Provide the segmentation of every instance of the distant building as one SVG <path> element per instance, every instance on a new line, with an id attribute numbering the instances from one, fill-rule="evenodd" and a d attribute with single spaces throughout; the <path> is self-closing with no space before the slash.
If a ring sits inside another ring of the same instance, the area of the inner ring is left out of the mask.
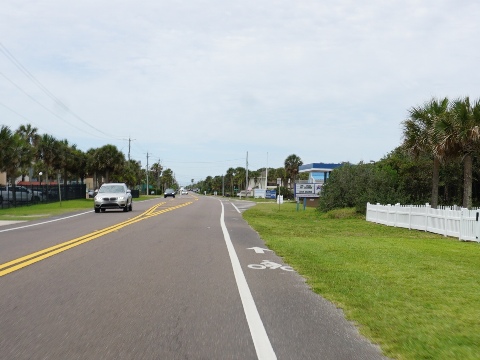
<path id="1" fill-rule="evenodd" d="M 294 195 L 297 200 L 307 199 L 307 206 L 317 206 L 319 197 L 322 189 L 323 184 L 327 182 L 330 174 L 334 169 L 339 167 L 343 164 L 325 163 L 312 163 L 299 166 L 299 173 L 308 173 L 309 177 L 308 180 L 298 180 L 295 182 Z"/>
<path id="2" fill-rule="evenodd" d="M 312 164 L 307 164 L 299 166 L 299 173 L 305 173 L 305 172 L 309 173 L 309 177 L 308 182 L 311 183 L 322 183 L 322 184 L 326 182 L 331 172 L 336 168 L 341 166 L 343 164 L 325 163 L 310 163 Z"/>

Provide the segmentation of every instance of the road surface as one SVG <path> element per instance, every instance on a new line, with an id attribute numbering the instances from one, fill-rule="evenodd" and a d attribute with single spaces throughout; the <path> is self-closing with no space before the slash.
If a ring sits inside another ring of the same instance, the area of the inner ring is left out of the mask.
<path id="1" fill-rule="evenodd" d="M 345 320 L 342 312 L 309 289 L 304 280 L 274 253 L 266 248 L 263 242 L 242 218 L 241 211 L 254 203 L 188 194 L 172 198 L 133 202 L 133 212 L 109 211 L 97 214 L 91 211 L 44 220 L 0 226 L 0 353 L 4 359 L 339 359 L 383 359 L 379 349 L 360 336 L 354 326 Z"/>

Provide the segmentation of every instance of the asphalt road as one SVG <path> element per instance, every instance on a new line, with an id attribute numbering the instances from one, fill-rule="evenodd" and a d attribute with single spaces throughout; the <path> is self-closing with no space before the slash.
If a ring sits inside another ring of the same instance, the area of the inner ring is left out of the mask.
<path id="1" fill-rule="evenodd" d="M 80 213 L 75 215 L 0 227 L 0 355 L 2 359 L 334 359 L 382 359 L 379 349 L 361 337 L 354 326 L 345 320 L 341 311 L 311 291 L 300 276 L 264 245 L 262 241 L 243 219 L 240 212 L 254 203 L 188 195 L 133 203 L 133 212 Z"/>

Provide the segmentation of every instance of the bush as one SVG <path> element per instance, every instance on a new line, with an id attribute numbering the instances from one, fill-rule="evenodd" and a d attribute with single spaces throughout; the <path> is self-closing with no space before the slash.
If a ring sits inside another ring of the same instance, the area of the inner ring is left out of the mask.
<path id="1" fill-rule="evenodd" d="M 346 163 L 333 171 L 327 183 L 323 186 L 318 208 L 320 211 L 325 212 L 335 209 L 348 208 L 354 208 L 358 213 L 366 214 L 366 202 L 375 203 L 394 204 L 408 201 L 408 197 L 403 191 L 396 171 L 388 165 L 382 164 L 365 164 L 361 163 L 357 165 Z"/>

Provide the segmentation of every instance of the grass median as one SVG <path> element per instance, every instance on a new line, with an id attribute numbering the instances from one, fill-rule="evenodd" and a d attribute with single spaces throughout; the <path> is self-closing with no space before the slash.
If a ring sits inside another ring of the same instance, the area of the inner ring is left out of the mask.
<path id="1" fill-rule="evenodd" d="M 314 291 L 343 309 L 348 319 L 356 323 L 361 333 L 379 345 L 387 356 L 397 359 L 480 359 L 480 246 L 476 243 L 463 242 L 429 233 L 374 224 L 357 215 L 350 209 L 321 214 L 311 207 L 297 211 L 295 204 L 276 205 L 260 203 L 244 212 L 243 216 L 259 234 L 269 248 L 273 250 L 305 278 Z"/>

